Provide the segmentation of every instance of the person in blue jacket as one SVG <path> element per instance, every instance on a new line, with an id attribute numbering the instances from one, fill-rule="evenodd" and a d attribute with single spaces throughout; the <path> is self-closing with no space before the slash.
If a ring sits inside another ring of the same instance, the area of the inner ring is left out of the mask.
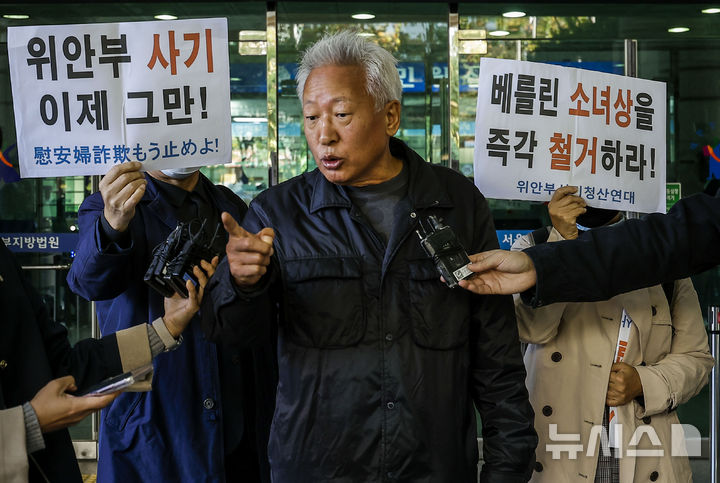
<path id="1" fill-rule="evenodd" d="M 274 401 L 274 352 L 267 344 L 246 350 L 209 342 L 202 334 L 199 324 L 193 320 L 185 332 L 182 347 L 155 362 L 152 392 L 122 394 L 103 412 L 99 446 L 98 481 L 123 483 L 134 481 L 163 482 L 269 481 L 266 454 L 267 438 Z M 186 222 L 196 218 L 207 220 L 206 229 L 213 231 L 224 210 L 241 220 L 248 208 L 229 188 L 214 185 L 196 168 L 141 172 L 141 162 L 128 162 L 112 167 L 100 183 L 100 191 L 87 198 L 79 209 L 80 239 L 68 278 L 69 287 L 76 293 L 97 303 L 98 322 L 103 335 L 127 328 L 129 321 L 153 320 L 162 313 L 163 297 L 143 281 L 155 247 L 164 241 L 180 220 Z M 224 256 L 226 239 L 221 235 L 213 247 Z"/>

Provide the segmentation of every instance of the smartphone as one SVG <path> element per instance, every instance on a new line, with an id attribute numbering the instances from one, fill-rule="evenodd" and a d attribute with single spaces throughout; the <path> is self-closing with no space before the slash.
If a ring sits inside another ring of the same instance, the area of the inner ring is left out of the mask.
<path id="1" fill-rule="evenodd" d="M 124 389 L 130 386 L 136 382 L 143 379 L 153 368 L 152 364 L 150 364 L 128 372 L 108 378 L 86 389 L 77 395 L 80 396 L 99 396 L 119 391 Z"/>

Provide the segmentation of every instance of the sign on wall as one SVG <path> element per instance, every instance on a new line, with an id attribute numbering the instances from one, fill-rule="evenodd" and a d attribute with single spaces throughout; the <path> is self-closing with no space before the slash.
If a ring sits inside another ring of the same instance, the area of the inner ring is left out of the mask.
<path id="1" fill-rule="evenodd" d="M 681 183 L 678 182 L 666 183 L 666 206 L 668 211 L 682 198 L 682 194 Z"/>
<path id="2" fill-rule="evenodd" d="M 485 58 L 481 60 L 476 121 L 474 164 L 476 184 L 485 196 L 493 198 L 542 201 L 549 200 L 555 189 L 565 185 L 578 186 L 582 197 L 593 207 L 644 212 L 665 212 L 666 116 L 666 88 L 665 83 L 538 63 Z"/>
<path id="3" fill-rule="evenodd" d="M 13 252 L 24 252 L 47 253 L 57 252 L 61 253 L 74 251 L 78 241 L 79 233 L 0 233 L 0 238 L 5 245 Z"/>
<path id="4" fill-rule="evenodd" d="M 210 165 L 229 162 L 231 158 L 229 75 L 227 40 L 227 19 L 215 19 L 14 27 L 8 27 L 8 48 L 21 177 L 38 177 L 103 174 L 115 164 L 132 160 L 144 162 L 144 170 Z"/>

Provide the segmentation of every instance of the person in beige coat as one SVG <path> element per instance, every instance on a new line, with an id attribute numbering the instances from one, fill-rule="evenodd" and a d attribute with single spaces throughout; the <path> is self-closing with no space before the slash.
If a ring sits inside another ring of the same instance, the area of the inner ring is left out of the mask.
<path id="1" fill-rule="evenodd" d="M 576 482 L 691 482 L 692 478 L 682 430 L 675 409 L 698 393 L 706 383 L 713 363 L 697 295 L 689 279 L 675 281 L 669 302 L 667 292 L 659 285 L 622 294 L 603 302 L 585 303 L 558 303 L 534 309 L 522 303 L 521 298 L 515 294 L 516 310 L 520 339 L 528 345 L 525 355 L 528 388 L 535 413 L 535 426 L 540 440 L 536 452 L 537 463 L 531 481 L 553 483 Z M 579 237 L 575 219 L 586 211 L 585 201 L 573 194 L 576 188 L 564 187 L 556 191 L 548 208 L 553 224 L 547 243 Z M 607 427 L 608 412 L 605 407 L 617 407 L 617 423 L 622 429 L 617 450 L 610 456 L 603 421 Z M 625 312 L 632 321 L 622 362 L 615 362 L 621 320 Z M 533 237 L 526 234 L 513 245 L 513 251 L 534 245 Z M 596 476 L 597 468 L 609 475 Z M 598 462 L 601 455 L 605 457 L 600 467 Z M 591 210 L 596 214 L 606 210 Z"/>

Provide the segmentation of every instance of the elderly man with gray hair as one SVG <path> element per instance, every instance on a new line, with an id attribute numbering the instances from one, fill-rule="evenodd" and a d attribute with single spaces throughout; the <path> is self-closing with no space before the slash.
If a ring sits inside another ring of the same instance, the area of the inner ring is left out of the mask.
<path id="1" fill-rule="evenodd" d="M 488 202 L 462 174 L 427 162 L 394 135 L 399 130 L 402 88 L 393 55 L 355 33 L 343 32 L 323 38 L 304 54 L 297 77 L 307 142 L 318 168 L 269 189 L 254 200 L 241 226 L 225 213 L 222 218 L 228 233 L 227 256 L 211 281 L 202 323 L 209 338 L 247 345 L 277 336 L 279 381 L 268 450 L 273 482 L 477 482 L 476 407 L 482 419 L 484 450 L 483 482 L 526 482 L 532 472 L 536 440 L 511 298 L 500 296 L 480 296 L 445 285 L 415 236 L 420 221 L 430 215 L 444 219 L 471 253 L 498 247 Z"/>

